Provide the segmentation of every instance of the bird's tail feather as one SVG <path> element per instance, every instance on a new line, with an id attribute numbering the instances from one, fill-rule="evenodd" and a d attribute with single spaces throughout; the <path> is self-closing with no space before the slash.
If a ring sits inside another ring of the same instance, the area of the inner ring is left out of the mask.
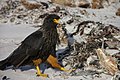
<path id="1" fill-rule="evenodd" d="M 8 60 L 6 59 L 1 61 L 0 62 L 0 70 L 4 70 L 7 66 L 8 64 L 9 66 Z"/>

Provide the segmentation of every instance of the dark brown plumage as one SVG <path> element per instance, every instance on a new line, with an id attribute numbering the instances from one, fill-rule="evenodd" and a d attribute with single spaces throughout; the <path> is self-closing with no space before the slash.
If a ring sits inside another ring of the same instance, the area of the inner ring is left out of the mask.
<path id="1" fill-rule="evenodd" d="M 26 38 L 25 39 L 17 49 L 13 51 L 14 52 L 5 59 L 6 60 L 0 61 L 0 70 L 4 70 L 7 67 L 11 65 L 15 66 L 13 67 L 18 67 L 33 63 L 35 63 L 35 66 L 37 66 L 42 62 L 46 61 L 49 56 L 51 55 L 52 56 L 48 59 L 48 63 L 49 61 L 52 65 L 52 63 L 51 59 L 53 59 L 55 62 L 55 65 L 52 66 L 56 67 L 55 66 L 58 68 L 60 69 L 61 68 L 60 64 L 59 67 L 57 66 L 56 65 L 56 64 L 58 65 L 56 62 L 55 56 L 55 51 L 56 53 L 55 47 L 56 49 L 56 44 L 59 44 L 59 37 L 57 31 L 57 25 L 56 20 L 60 19 L 60 17 L 54 14 L 51 14 L 47 16 L 44 20 L 43 24 L 41 28 L 30 35 Z M 36 60 L 39 59 L 41 60 L 37 60 L 39 61 L 39 63 L 37 62 L 37 63 L 33 60 Z M 39 74 L 41 74 L 40 72 Z"/>

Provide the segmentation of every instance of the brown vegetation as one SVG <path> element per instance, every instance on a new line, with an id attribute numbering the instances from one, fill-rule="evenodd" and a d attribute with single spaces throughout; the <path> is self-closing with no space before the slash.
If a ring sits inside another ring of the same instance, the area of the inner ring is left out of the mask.
<path id="1" fill-rule="evenodd" d="M 102 6 L 102 1 L 104 0 L 92 0 L 92 9 L 98 9 L 104 6 Z"/>
<path id="2" fill-rule="evenodd" d="M 31 10 L 32 9 L 37 9 L 41 7 L 41 4 L 35 3 L 31 3 L 25 0 L 21 0 L 22 5 L 27 9 Z"/>
<path id="3" fill-rule="evenodd" d="M 119 7 L 116 13 L 117 16 L 120 16 L 120 9 Z"/>
<path id="4" fill-rule="evenodd" d="M 91 5 L 87 2 L 89 1 L 84 0 L 80 0 L 76 1 L 72 0 L 51 0 L 52 2 L 62 5 L 73 7 L 77 6 L 80 7 L 86 8 L 90 6 Z"/>
<path id="5" fill-rule="evenodd" d="M 50 0 L 53 2 L 61 5 L 72 6 L 73 6 L 72 0 Z"/>

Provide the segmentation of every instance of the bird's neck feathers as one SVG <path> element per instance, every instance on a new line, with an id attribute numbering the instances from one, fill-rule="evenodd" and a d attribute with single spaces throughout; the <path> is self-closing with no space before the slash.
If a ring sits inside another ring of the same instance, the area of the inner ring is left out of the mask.
<path id="1" fill-rule="evenodd" d="M 43 27 L 42 28 L 44 33 L 43 33 L 48 39 L 49 37 L 49 41 L 50 40 L 58 45 L 60 44 L 59 36 L 57 32 L 57 27 L 56 29 L 57 24 L 51 24 L 53 25 L 49 24 L 51 25 L 43 25 Z"/>
<path id="2" fill-rule="evenodd" d="M 57 30 L 56 27 L 57 29 L 57 24 L 56 24 L 52 22 L 45 22 L 43 23 L 43 27 L 46 31 L 49 30 L 47 31 L 53 30 Z M 48 24 L 49 24 L 49 25 L 48 26 Z"/>

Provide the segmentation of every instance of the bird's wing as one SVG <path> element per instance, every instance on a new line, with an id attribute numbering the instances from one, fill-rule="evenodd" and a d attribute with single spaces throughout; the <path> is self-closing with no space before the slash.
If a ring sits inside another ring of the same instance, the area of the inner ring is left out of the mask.
<path id="1" fill-rule="evenodd" d="M 24 46 L 26 46 L 28 51 L 31 51 L 28 53 L 26 54 L 30 54 L 30 52 L 32 52 L 34 53 L 39 50 L 42 45 L 43 42 L 42 41 L 43 37 L 42 39 L 43 35 L 42 31 L 38 30 L 37 31 L 33 33 L 24 39 L 24 41 L 22 41 L 21 47 L 22 45 L 24 49 Z"/>
<path id="2" fill-rule="evenodd" d="M 42 38 L 43 34 L 42 31 L 38 30 L 36 31 L 24 39 L 24 41 L 22 41 L 21 45 L 15 50 L 13 52 L 10 56 L 7 57 L 6 61 L 10 63 L 10 64 L 18 67 L 22 65 L 23 65 L 24 61 L 29 60 L 27 59 L 31 56 L 30 60 L 25 63 L 29 63 L 29 61 L 31 61 L 34 56 L 37 56 L 37 52 L 38 53 L 40 48 L 42 45 Z"/>
<path id="3" fill-rule="evenodd" d="M 37 30 L 37 31 L 33 33 L 24 39 L 24 41 L 22 41 L 22 44 L 25 44 L 30 46 L 36 48 L 41 39 L 43 35 L 43 33 L 41 31 Z"/>

